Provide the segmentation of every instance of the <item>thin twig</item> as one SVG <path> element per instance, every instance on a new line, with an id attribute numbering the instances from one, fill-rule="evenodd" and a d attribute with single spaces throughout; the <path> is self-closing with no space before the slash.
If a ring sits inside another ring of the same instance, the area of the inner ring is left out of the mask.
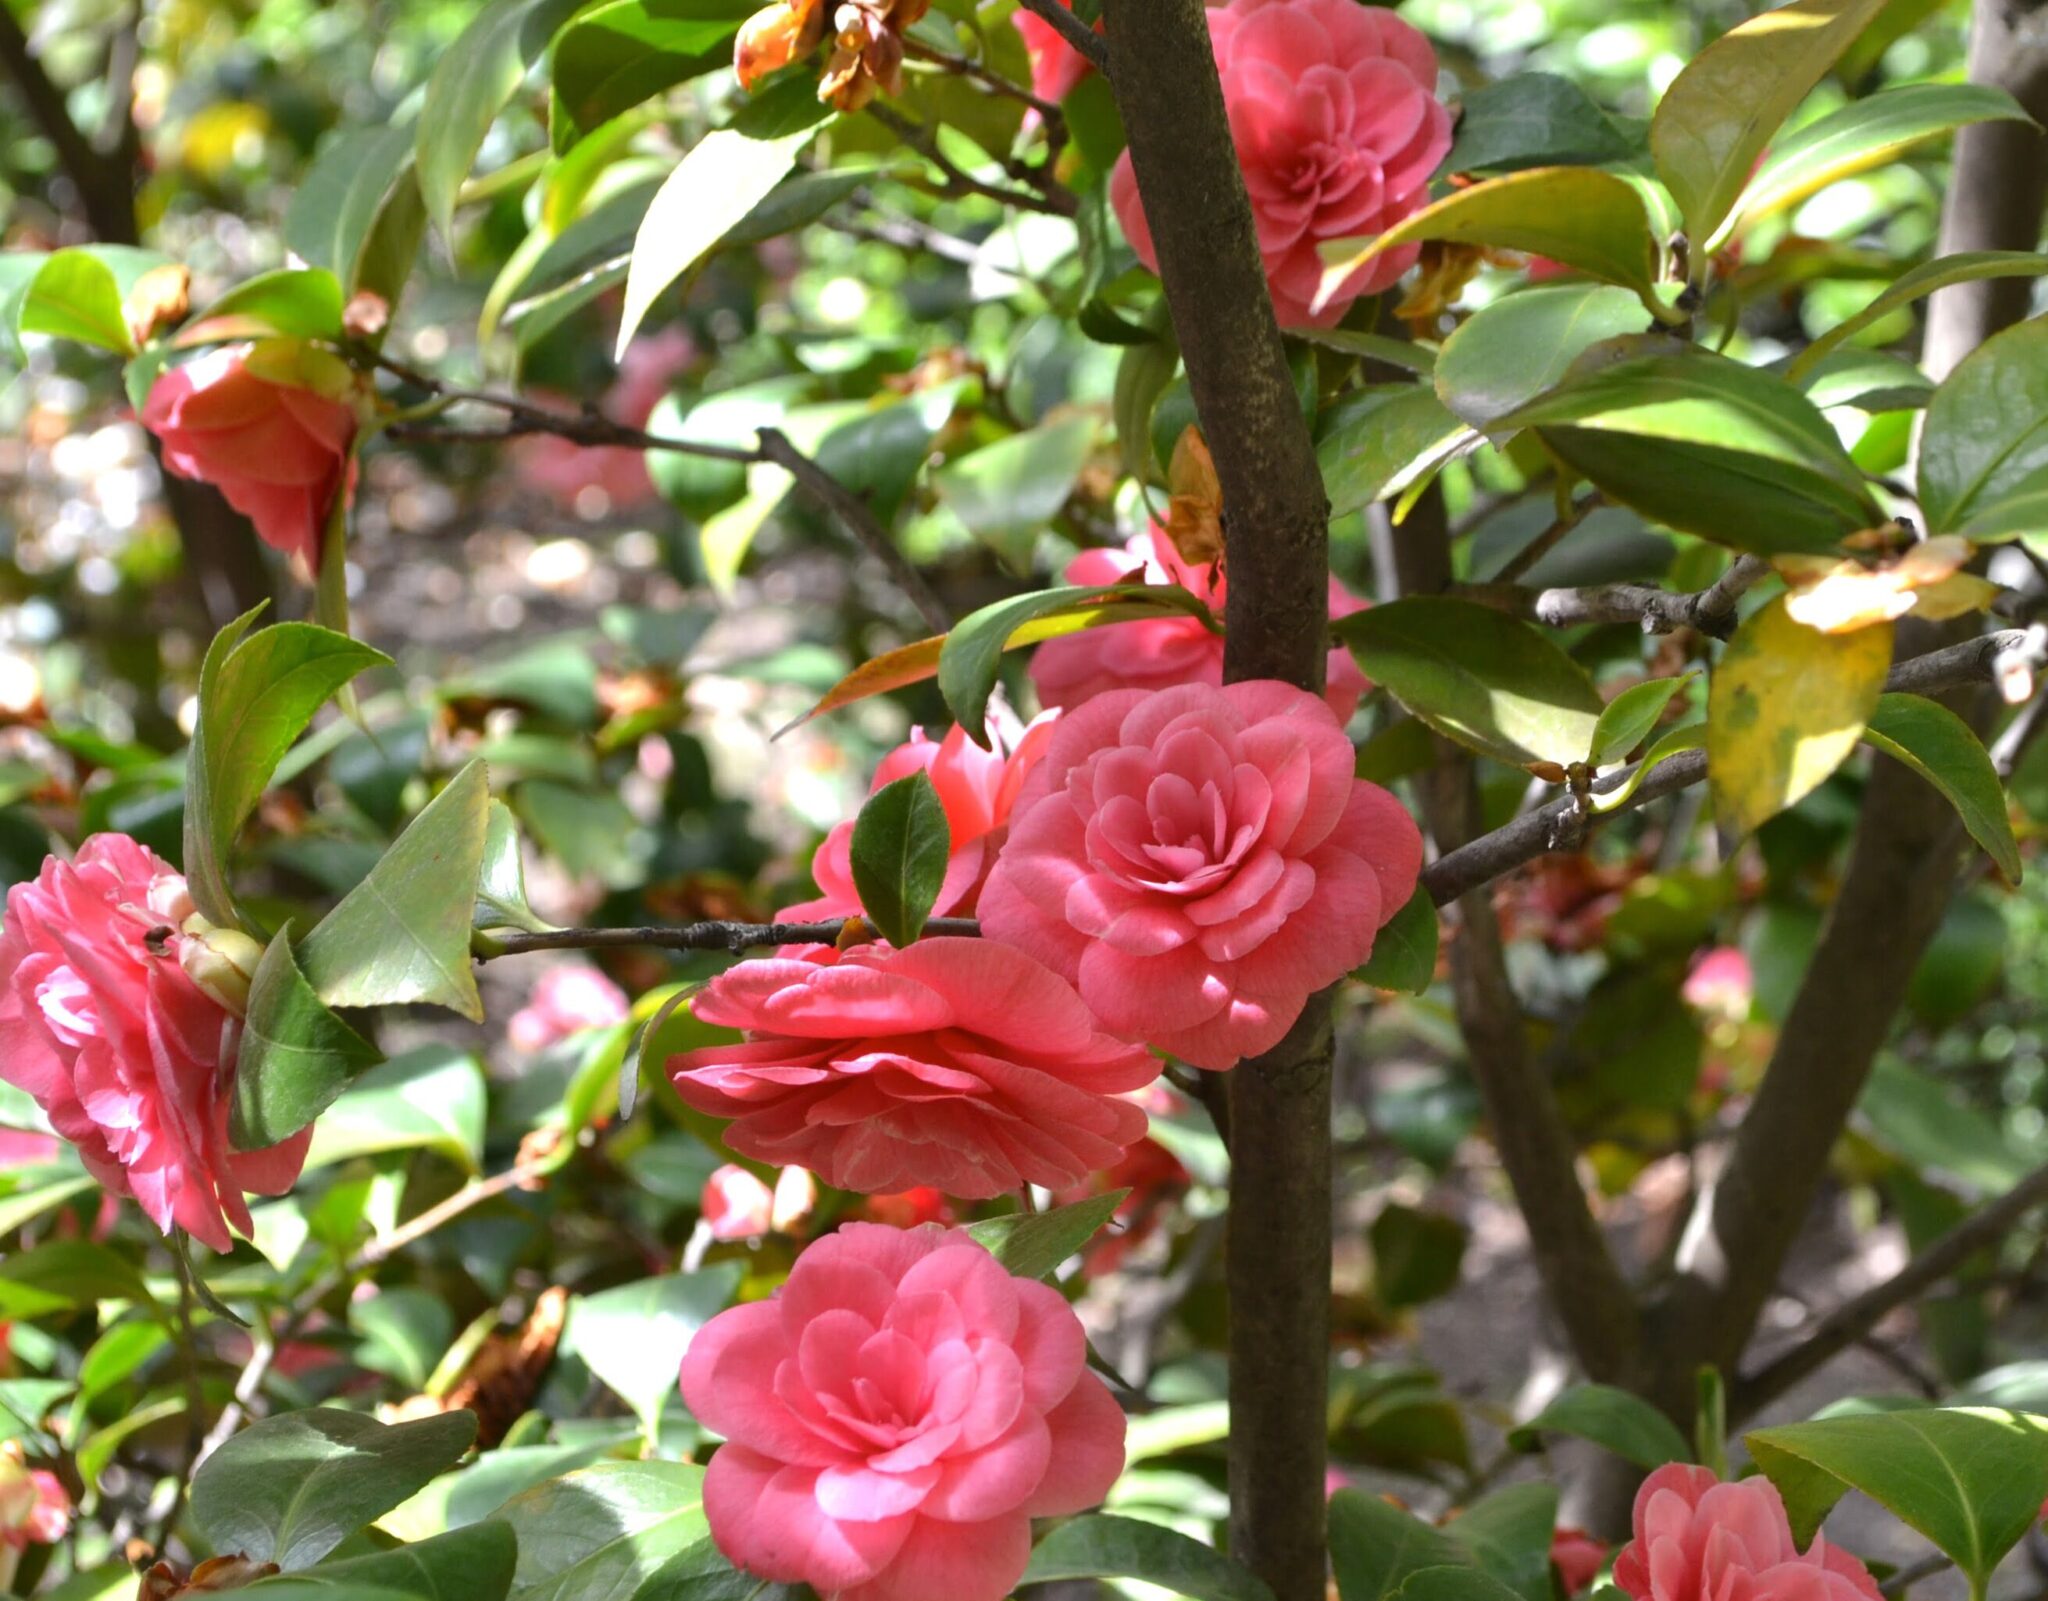
<path id="1" fill-rule="evenodd" d="M 945 181 L 940 192 L 952 196 L 972 194 L 1006 206 L 1070 218 L 1079 209 L 1075 197 L 1047 176 L 1037 181 L 1037 187 L 1027 190 L 992 184 L 973 175 L 941 151 L 931 128 L 904 116 L 878 101 L 863 109 L 943 173 Z M 1027 168 L 1026 177 L 1035 175 Z"/>
<path id="2" fill-rule="evenodd" d="M 1890 1598 L 1901 1596 L 1912 1584 L 1946 1571 L 1954 1565 L 1952 1559 L 1939 1552 L 1932 1552 L 1892 1573 L 1879 1586 L 1881 1595 Z"/>
<path id="3" fill-rule="evenodd" d="M 1086 25 L 1058 0 L 1020 0 L 1021 7 L 1051 24 L 1067 43 L 1082 54 L 1096 70 L 1112 78 L 1109 47 L 1105 38 Z"/>
<path id="4" fill-rule="evenodd" d="M 940 50 L 913 39 L 905 39 L 907 54 L 968 78 L 997 95 L 1017 101 L 1037 112 L 1048 125 L 1063 115 L 1057 103 L 1043 99 L 1024 86 L 1016 83 L 979 61 L 965 55 Z"/>
<path id="5" fill-rule="evenodd" d="M 1502 582 L 1462 586 L 1455 593 L 1554 627 L 1623 623 L 1639 625 L 1646 634 L 1663 634 L 1687 627 L 1723 640 L 1734 631 L 1738 598 L 1772 571 L 1763 559 L 1744 555 L 1714 584 L 1695 592 L 1671 592 L 1652 585 L 1620 583 L 1580 588 L 1553 588 L 1537 590 Z M 1572 526 L 1560 520 L 1559 529 Z"/>

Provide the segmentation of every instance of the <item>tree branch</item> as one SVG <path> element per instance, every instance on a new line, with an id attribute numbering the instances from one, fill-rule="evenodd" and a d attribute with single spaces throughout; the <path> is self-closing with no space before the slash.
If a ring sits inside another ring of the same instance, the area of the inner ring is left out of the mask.
<path id="1" fill-rule="evenodd" d="M 2038 1168 L 2003 1195 L 1963 1220 L 1911 1259 L 1898 1273 L 1843 1303 L 1802 1334 L 1796 1344 L 1732 1386 L 1729 1401 L 1731 1419 L 1752 1413 L 1868 1335 L 1886 1314 L 1951 1276 L 1979 1251 L 1998 1242 L 2030 1210 L 2048 1200 L 2048 1164 Z"/>
<path id="2" fill-rule="evenodd" d="M 1771 572 L 1769 564 L 1756 556 L 1742 556 L 1714 584 L 1696 592 L 1676 593 L 1648 585 L 1619 583 L 1583 588 L 1553 588 L 1538 590 L 1503 582 L 1459 586 L 1455 593 L 1555 628 L 1592 624 L 1638 624 L 1646 634 L 1662 634 L 1689 628 L 1721 640 L 1731 636 L 1737 621 L 1736 605 L 1741 596 Z"/>
<path id="3" fill-rule="evenodd" d="M 139 242 L 133 195 L 133 167 L 115 151 L 101 152 L 72 120 L 63 93 L 46 74 L 11 6 L 0 6 L 0 71 L 14 87 L 32 121 L 55 149 L 59 166 L 76 189 L 90 230 L 104 243 L 134 244 Z"/>
<path id="4" fill-rule="evenodd" d="M 1012 175 L 1033 182 L 1031 190 L 1008 188 L 979 179 L 944 154 L 930 127 L 899 114 L 886 104 L 875 102 L 862 109 L 895 134 L 907 145 L 940 170 L 945 180 L 940 192 L 949 196 L 976 195 L 1006 206 L 1058 216 L 1072 217 L 1078 208 L 1077 199 L 1040 169 L 1009 169 Z"/>
<path id="5" fill-rule="evenodd" d="M 1021 7 L 1052 25 L 1065 41 L 1084 56 L 1097 71 L 1112 79 L 1109 47 L 1104 37 L 1086 25 L 1058 0 L 1019 0 Z"/>
<path id="6" fill-rule="evenodd" d="M 749 923 L 729 921 L 706 921 L 685 925 L 563 928 L 538 932 L 478 933 L 473 954 L 478 961 L 548 950 L 642 947 L 684 951 L 721 951 L 737 954 L 754 947 L 836 943 L 848 919 L 841 918 L 805 923 Z M 925 925 L 926 936 L 979 936 L 979 923 L 970 918 L 931 918 Z"/>

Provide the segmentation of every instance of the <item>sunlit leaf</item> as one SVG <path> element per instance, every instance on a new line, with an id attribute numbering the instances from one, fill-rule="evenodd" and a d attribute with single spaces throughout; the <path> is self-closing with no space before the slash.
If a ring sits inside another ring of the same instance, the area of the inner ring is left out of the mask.
<path id="1" fill-rule="evenodd" d="M 850 869 L 864 916 L 899 950 L 918 939 L 945 879 L 951 844 L 945 809 L 928 774 L 920 770 L 885 785 L 864 803 L 856 820 L 849 848 Z"/>
<path id="2" fill-rule="evenodd" d="M 1674 1424 L 1650 1403 L 1625 1390 L 1601 1384 L 1582 1384 L 1563 1391 L 1535 1416 L 1511 1429 L 1507 1440 L 1516 1450 L 1537 1450 L 1545 1433 L 1560 1433 L 1590 1441 L 1644 1469 L 1654 1469 L 1668 1462 L 1688 1460 L 1691 1448 Z"/>
<path id="3" fill-rule="evenodd" d="M 1580 355 L 1600 341 L 1645 330 L 1650 322 L 1637 296 L 1624 288 L 1600 283 L 1566 283 L 1533 287 L 1501 298 L 1466 318 L 1445 342 L 1432 374 L 1437 394 L 1453 414 L 1481 429 L 1518 409 L 1563 380 Z"/>
<path id="4" fill-rule="evenodd" d="M 2048 468 L 2048 318 L 2035 318 L 1999 332 L 1972 351 L 1937 389 L 1927 408 L 1919 461 L 1919 499 L 1930 533 L 1956 532 L 1972 517 L 1995 506 L 2005 495 L 2030 485 L 2034 475 Z"/>
<path id="5" fill-rule="evenodd" d="M 1017 1212 L 968 1224 L 965 1231 L 991 1252 L 1012 1276 L 1046 1279 L 1093 1238 L 1108 1223 L 1129 1191 L 1119 1189 L 1040 1213 Z"/>
<path id="6" fill-rule="evenodd" d="M 236 1067 L 230 1132 L 237 1149 L 249 1150 L 272 1145 L 297 1132 L 334 1101 L 349 1081 L 379 1059 L 375 1049 L 322 1003 L 297 966 L 290 943 L 291 926 L 288 922 L 271 940 L 252 979 Z"/>
<path id="7" fill-rule="evenodd" d="M 1912 694 L 1882 694 L 1864 732 L 1863 739 L 1919 772 L 1953 804 L 1971 836 L 1992 858 L 2009 883 L 2018 885 L 2024 868 L 2013 832 L 2004 790 L 1987 751 L 1970 726 L 1940 703 Z"/>
<path id="8" fill-rule="evenodd" d="M 1097 1514 L 1066 1520 L 1040 1541 L 1019 1584 L 1035 1584 L 1077 1579 L 1124 1578 L 1139 1580 L 1197 1601 L 1272 1601 L 1272 1591 L 1254 1575 L 1209 1546 L 1162 1525 L 1125 1517 Z"/>
<path id="9" fill-rule="evenodd" d="M 1951 284 L 2009 277 L 2037 277 L 2048 273 L 2048 254 L 2018 251 L 1967 252 L 1937 258 L 1906 271 L 1855 314 L 1815 338 L 1790 364 L 1789 373 L 1796 381 L 1845 341 L 1910 303 Z"/>

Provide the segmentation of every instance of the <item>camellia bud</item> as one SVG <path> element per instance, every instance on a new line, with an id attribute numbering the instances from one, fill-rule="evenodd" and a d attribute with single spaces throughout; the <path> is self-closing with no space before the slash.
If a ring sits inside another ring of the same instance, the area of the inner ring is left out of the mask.
<path id="1" fill-rule="evenodd" d="M 246 1014 L 251 982 L 264 950 L 256 940 L 237 930 L 213 925 L 196 912 L 183 922 L 177 954 L 184 971 L 200 988 L 238 1017 Z"/>
<path id="2" fill-rule="evenodd" d="M 760 79 L 815 49 L 823 34 L 824 16 L 822 0 L 780 0 L 753 15 L 740 29 L 735 46 L 735 70 L 742 87 L 751 90 Z"/>

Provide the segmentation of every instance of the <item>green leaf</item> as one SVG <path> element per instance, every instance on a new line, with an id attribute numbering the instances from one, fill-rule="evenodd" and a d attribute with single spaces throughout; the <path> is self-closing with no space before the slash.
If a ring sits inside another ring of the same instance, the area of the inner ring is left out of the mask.
<path id="1" fill-rule="evenodd" d="M 594 1464 L 538 1486 L 507 1503 L 498 1515 L 521 1534 L 512 1601 L 588 1601 L 632 1595 L 673 1556 L 709 1537 L 701 1505 L 703 1469 L 694 1465 L 651 1460 Z"/>
<path id="2" fill-rule="evenodd" d="M 1792 620 L 1781 595 L 1744 622 L 1730 641 L 1711 677 L 1708 705 L 1709 780 L 1717 821 L 1743 835 L 1816 789 L 1851 752 L 1878 703 L 1891 662 L 1893 628 L 1888 622 L 1842 634 L 1827 635 Z"/>
<path id="3" fill-rule="evenodd" d="M 1799 128 L 1772 145 L 1764 161 L 1742 191 L 1722 232 L 1729 235 L 1763 217 L 1795 205 L 1828 185 L 1890 161 L 1903 150 L 1966 125 L 1995 120 L 2026 120 L 2026 113 L 2006 90 L 1970 83 L 1918 83 L 1892 88 L 1852 101 L 1833 112 Z"/>
<path id="4" fill-rule="evenodd" d="M 1153 341 L 1126 346 L 1118 362 L 1112 389 L 1112 416 L 1126 473 L 1141 483 L 1157 480 L 1151 444 L 1154 416 L 1180 365 L 1180 353 L 1163 297 L 1146 320 L 1146 327 L 1157 335 Z"/>
<path id="5" fill-rule="evenodd" d="M 0 1260 L 0 1320 L 27 1320 L 105 1300 L 124 1300 L 162 1316 L 138 1271 L 127 1259 L 107 1247 L 87 1241 L 59 1241 L 9 1253 Z"/>
<path id="6" fill-rule="evenodd" d="M 210 343 L 270 337 L 331 340 L 341 337 L 344 296 L 340 280 L 325 268 L 287 268 L 265 273 L 241 283 L 195 314 L 171 343 L 181 349 Z"/>
<path id="7" fill-rule="evenodd" d="M 782 180 L 816 130 L 807 128 L 772 139 L 754 139 L 728 128 L 712 131 L 692 147 L 661 187 L 643 219 L 634 243 L 616 352 L 621 357 L 658 295 L 716 245 L 729 229 L 743 220 Z"/>
<path id="8" fill-rule="evenodd" d="M 1105 616 L 1106 607 L 1128 604 L 1160 612 L 1182 612 L 1221 632 L 1204 602 L 1175 585 L 1126 584 L 1096 587 L 1063 587 L 1033 592 L 983 607 L 961 620 L 945 638 L 937 660 L 936 675 L 941 695 L 969 737 L 986 748 L 990 744 L 985 725 L 987 704 L 997 678 L 1002 654 L 1028 625 L 1060 617 L 1078 617 L 1089 623 L 1126 620 L 1123 615 Z"/>
<path id="9" fill-rule="evenodd" d="M 232 926 L 237 920 L 225 866 L 236 835 L 268 784 L 278 763 L 321 707 L 339 688 L 370 666 L 390 664 L 387 656 L 348 637 L 308 623 L 279 623 L 244 637 L 257 612 L 252 611 L 221 630 L 208 650 L 201 671 L 197 717 L 187 759 L 184 864 L 197 908 L 213 923 Z"/>
<path id="10" fill-rule="evenodd" d="M 291 950 L 289 921 L 270 941 L 253 977 L 236 1065 L 230 1134 L 237 1149 L 250 1150 L 275 1144 L 303 1128 L 331 1104 L 350 1080 L 380 1059 L 375 1049 L 325 1006 L 302 974 Z"/>
<path id="11" fill-rule="evenodd" d="M 2038 1519 L 2048 1488 L 2048 1419 L 1999 1409 L 1919 1409 L 1841 1417 L 1751 1432 L 1744 1440 L 1757 1464 L 1781 1491 L 1798 1537 L 1804 1544 L 1839 1497 L 1852 1487 L 1863 1492 L 1926 1537 L 1955 1562 L 1980 1598 L 1995 1566 Z"/>
<path id="12" fill-rule="evenodd" d="M 1073 1518 L 1058 1525 L 1037 1545 L 1020 1585 L 1098 1578 L 1132 1578 L 1198 1601 L 1272 1601 L 1272 1591 L 1252 1573 L 1210 1547 L 1171 1528 L 1131 1518 L 1100 1514 Z"/>
<path id="13" fill-rule="evenodd" d="M 1705 749 L 1707 739 L 1707 725 L 1703 722 L 1669 730 L 1658 739 L 1616 787 L 1594 793 L 1591 804 L 1596 813 L 1611 811 L 1625 804 L 1654 769 L 1665 761 L 1689 751 Z"/>
<path id="14" fill-rule="evenodd" d="M 1493 425 L 1494 433 L 1535 426 L 1552 452 L 1616 501 L 1680 530 L 1759 554 L 1830 550 L 1841 537 L 1883 520 L 1862 476 L 1817 408 L 1783 378 L 1702 350 L 1687 350 L 1591 367 Z"/>
<path id="15" fill-rule="evenodd" d="M 1939 703 L 1914 694 L 1883 694 L 1864 729 L 1864 740 L 1911 767 L 1941 792 L 1956 809 L 1973 839 L 1989 854 L 2009 883 L 2017 885 L 2024 871 L 2001 782 L 1981 741 L 1967 723 Z"/>
<path id="16" fill-rule="evenodd" d="M 1997 1118 L 1959 1098 L 1947 1084 L 1887 1053 L 1878 1058 L 1856 1106 L 1857 1121 L 1872 1142 L 1931 1178 L 1944 1177 L 1957 1188 L 1988 1198 L 2000 1195 L 2023 1181 L 2042 1159 L 2041 1151 L 2013 1136 Z"/>
<path id="17" fill-rule="evenodd" d="M 564 22 L 577 11 L 583 0 L 489 0 L 442 55 L 427 83 L 418 121 L 416 157 L 419 188 L 429 217 L 445 236 L 450 227 L 458 192 L 468 177 L 488 131 Z"/>
<path id="18" fill-rule="evenodd" d="M 1331 1555 L 1340 1601 L 1507 1601 L 1516 1594 L 1480 1566 L 1470 1551 L 1447 1533 L 1376 1496 L 1348 1489 L 1337 1492 L 1329 1501 L 1329 1534 Z"/>
<path id="19" fill-rule="evenodd" d="M 551 54 L 551 77 L 554 94 L 553 143 L 559 153 L 612 118 L 712 69 L 732 64 L 731 38 L 752 12 L 751 0 L 608 0 L 579 13 L 557 36 Z"/>
<path id="20" fill-rule="evenodd" d="M 1498 1490 L 1462 1510 L 1444 1526 L 1446 1534 L 1469 1551 L 1482 1568 L 1525 1601 L 1552 1601 L 1551 1550 L 1559 1500 L 1557 1486 L 1541 1482 L 1514 1484 Z"/>
<path id="21" fill-rule="evenodd" d="M 1590 748 L 1604 704 L 1586 671 L 1530 624 L 1478 603 L 1445 597 L 1410 597 L 1341 619 L 1332 628 L 1371 678 L 1435 731 L 1512 766 L 1579 763 Z"/>
<path id="22" fill-rule="evenodd" d="M 1823 410 L 1850 405 L 1869 412 L 1924 408 L 1936 385 L 1914 363 L 1879 350 L 1850 349 L 1835 352 L 1793 374 L 1788 363 L 1786 374 L 1812 403 Z"/>
<path id="23" fill-rule="evenodd" d="M 931 450 L 933 439 L 952 417 L 963 388 L 956 382 L 937 385 L 906 399 L 865 409 L 819 438 L 812 454 L 817 463 L 843 486 L 863 498 L 883 524 L 892 524 Z M 798 501 L 802 514 L 817 515 L 808 502 Z M 789 419 L 793 429 L 805 414 L 797 411 Z"/>
<path id="24" fill-rule="evenodd" d="M 1367 961 L 1350 976 L 1378 989 L 1405 994 L 1422 994 L 1434 979 L 1438 956 L 1439 922 L 1436 906 L 1426 889 L 1418 888 L 1408 901 L 1376 933 Z"/>
<path id="25" fill-rule="evenodd" d="M 966 1225 L 966 1232 L 992 1253 L 1000 1264 L 1015 1277 L 1048 1279 L 1060 1265 L 1073 1256 L 1108 1223 L 1129 1191 L 1120 1189 L 1040 1213 L 1012 1213 Z"/>
<path id="26" fill-rule="evenodd" d="M 485 839 L 474 912 L 474 926 L 482 931 L 504 928 L 541 933 L 553 927 L 531 911 L 525 882 L 521 842 L 516 819 L 504 802 L 493 799 L 488 807 Z"/>
<path id="27" fill-rule="evenodd" d="M 1340 328 L 1326 329 L 1306 328 L 1289 331 L 1291 336 L 1328 349 L 1359 356 L 1423 377 L 1428 377 L 1433 373 L 1438 353 L 1430 347 L 1415 344 L 1403 338 Z"/>
<path id="28" fill-rule="evenodd" d="M 1907 271 L 1857 313 L 1822 334 L 1794 358 L 1788 370 L 1795 381 L 1839 345 L 1895 311 L 1934 291 L 1958 283 L 2008 277 L 2034 277 L 2048 274 L 2048 254 L 2016 251 L 1967 252 L 1938 258 Z"/>
<path id="29" fill-rule="evenodd" d="M 1549 257 L 1597 279 L 1634 290 L 1649 303 L 1654 298 L 1657 250 L 1640 194 L 1624 179 L 1590 166 L 1548 166 L 1507 176 L 1455 191 L 1376 237 L 1330 240 L 1319 244 L 1325 290 L 1340 286 L 1351 274 L 1389 248 L 1416 241 L 1434 240 L 1526 252 Z"/>
<path id="30" fill-rule="evenodd" d="M 931 488 L 967 529 L 1018 568 L 1027 564 L 1038 536 L 1063 508 L 1092 452 L 1097 429 L 1096 419 L 1083 413 L 1008 437 L 951 461 L 931 475 Z"/>
<path id="31" fill-rule="evenodd" d="M 296 187 L 283 222 L 286 246 L 312 266 L 330 271 L 341 282 L 345 295 L 368 289 L 395 304 L 415 261 L 425 224 L 425 211 L 415 167 L 415 137 L 409 126 L 345 130 L 326 142 Z"/>
<path id="32" fill-rule="evenodd" d="M 927 774 L 919 771 L 885 785 L 861 807 L 849 846 L 851 871 L 864 915 L 890 943 L 900 949 L 915 941 L 925 925 L 945 877 L 952 846 L 945 811 Z"/>
<path id="33" fill-rule="evenodd" d="M 434 1150 L 473 1172 L 479 1166 L 484 1135 L 485 1086 L 482 1068 L 473 1055 L 441 1045 L 427 1045 L 393 1058 L 360 1074 L 318 1121 L 306 1165 L 312 1169 L 363 1154 L 424 1148 Z"/>
<path id="34" fill-rule="evenodd" d="M 1651 122 L 1650 145 L 1657 172 L 1678 203 L 1688 238 L 1698 244 L 1714 240 L 1748 181 L 1752 167 L 1787 118 L 1888 0 L 1793 0 L 1733 28 L 1693 58 L 1667 88 Z M 1696 249 L 1694 260 L 1703 264 L 1708 258 L 1707 249 Z"/>
<path id="35" fill-rule="evenodd" d="M 1601 712 L 1587 761 L 1596 767 L 1622 760 L 1655 729 L 1672 697 L 1685 688 L 1697 674 L 1689 673 L 1674 678 L 1649 680 L 1622 691 Z"/>
<path id="36" fill-rule="evenodd" d="M 519 1543 L 511 1525 L 491 1520 L 454 1529 L 437 1536 L 387 1551 L 322 1564 L 299 1573 L 290 1582 L 304 1587 L 317 1598 L 322 1592 L 313 1587 L 330 1587 L 349 1593 L 332 1601 L 353 1601 L 363 1587 L 394 1592 L 423 1601 L 501 1601 L 510 1591 Z M 248 1588 L 253 1595 L 266 1595 L 281 1581 L 272 1578 Z"/>
<path id="37" fill-rule="evenodd" d="M 834 108 L 818 98 L 814 73 L 792 69 L 747 97 L 733 114 L 728 127 L 754 140 L 772 140 L 807 129 L 813 129 L 836 115 Z"/>
<path id="38" fill-rule="evenodd" d="M 1599 165 L 1632 160 L 1643 152 L 1640 137 L 1631 138 L 1573 80 L 1545 72 L 1526 72 L 1472 90 L 1465 95 L 1453 145 L 1439 171 L 1446 173 L 1506 172 L 1550 165 Z"/>
<path id="39" fill-rule="evenodd" d="M 264 1418 L 228 1440 L 204 1462 L 191 1482 L 191 1512 L 213 1546 L 292 1570 L 311 1566 L 351 1534 L 391 1510 L 464 1456 L 476 1437 L 476 1417 L 459 1410 L 389 1427 L 361 1414 L 318 1407 Z"/>
<path id="40" fill-rule="evenodd" d="M 697 1331 L 734 1300 L 745 1266 L 732 1260 L 696 1272 L 661 1275 L 572 1300 L 563 1347 L 577 1354 L 595 1375 L 630 1404 L 650 1441 L 656 1441 L 663 1404 L 675 1392 L 682 1360 Z"/>
<path id="41" fill-rule="evenodd" d="M 1542 1433 L 1559 1433 L 1585 1439 L 1648 1471 L 1670 1462 L 1689 1460 L 1690 1448 L 1683 1435 L 1662 1412 L 1628 1391 L 1601 1384 L 1580 1384 L 1564 1391 L 1532 1418 L 1516 1426 L 1507 1437 L 1512 1448 L 1529 1452 L 1540 1448 Z"/>
<path id="42" fill-rule="evenodd" d="M 2048 318 L 2036 318 L 1999 332 L 1970 353 L 1937 389 L 1927 409 L 1918 468 L 1919 499 L 1931 533 L 1951 532 L 2048 467 Z"/>
<path id="43" fill-rule="evenodd" d="M 1340 516 L 1381 499 L 1400 494 L 1432 472 L 1474 436 L 1428 387 L 1417 384 L 1372 386 L 1346 397 L 1317 421 L 1317 459 L 1334 515 Z"/>
<path id="44" fill-rule="evenodd" d="M 630 1601 L 809 1601 L 813 1594 L 806 1586 L 771 1583 L 734 1567 L 708 1537 L 675 1554 L 632 1592 Z"/>
<path id="45" fill-rule="evenodd" d="M 490 800 L 486 770 L 474 760 L 410 824 L 367 877 L 310 933 L 299 952 L 300 965 L 319 997 L 331 1006 L 366 1006 L 422 1002 L 443 1005 L 476 1022 L 484 1015 L 468 958 L 474 885 L 479 882 Z"/>
<path id="46" fill-rule="evenodd" d="M 1456 1218 L 1390 1201 L 1380 1209 L 1367 1233 L 1373 1259 L 1373 1293 L 1383 1307 L 1395 1308 L 1415 1306 L 1440 1297 L 1456 1287 L 1470 1233 Z"/>
<path id="47" fill-rule="evenodd" d="M 59 250 L 42 259 L 32 275 L 16 293 L 14 325 L 18 334 L 38 333 L 92 345 L 127 357 L 136 350 L 122 307 L 124 295 L 145 272 L 170 260 L 165 255 L 132 247 L 103 245 Z"/>
<path id="48" fill-rule="evenodd" d="M 1563 283 L 1520 290 L 1484 307 L 1462 323 L 1444 343 L 1434 371 L 1436 393 L 1453 414 L 1481 429 L 1511 414 L 1565 379 L 1573 364 L 1591 345 L 1644 330 L 1648 318 L 1638 297 L 1627 289 L 1599 283 Z"/>

